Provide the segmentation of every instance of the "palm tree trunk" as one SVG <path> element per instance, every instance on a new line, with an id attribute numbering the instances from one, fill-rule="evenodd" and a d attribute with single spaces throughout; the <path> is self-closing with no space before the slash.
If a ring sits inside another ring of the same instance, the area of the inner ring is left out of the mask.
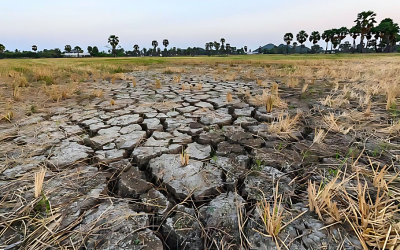
<path id="1" fill-rule="evenodd" d="M 287 56 L 289 53 L 289 48 L 287 43 Z"/>
<path id="2" fill-rule="evenodd" d="M 328 44 L 328 42 L 326 42 L 326 47 L 325 54 L 327 54 Z"/>

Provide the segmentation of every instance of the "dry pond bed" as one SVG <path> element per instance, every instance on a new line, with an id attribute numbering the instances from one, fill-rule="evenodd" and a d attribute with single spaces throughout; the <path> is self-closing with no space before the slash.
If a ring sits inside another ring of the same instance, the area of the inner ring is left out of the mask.
<path id="1" fill-rule="evenodd" d="M 220 64 L 216 69 L 214 65 L 172 67 L 167 69 L 152 68 L 80 84 L 80 89 L 70 98 L 42 108 L 26 117 L 0 122 L 0 249 L 279 249 L 399 249 L 400 216 L 399 211 L 400 186 L 398 174 L 400 165 L 399 111 L 395 105 L 400 81 L 358 78 L 340 70 L 322 74 L 315 63 L 313 72 L 305 74 L 289 67 Z M 349 77 L 350 81 L 343 81 L 340 77 Z"/>

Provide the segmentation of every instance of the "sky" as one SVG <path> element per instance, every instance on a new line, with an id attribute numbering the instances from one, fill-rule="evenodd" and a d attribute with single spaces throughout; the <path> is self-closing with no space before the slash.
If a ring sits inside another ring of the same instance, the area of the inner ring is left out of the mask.
<path id="1" fill-rule="evenodd" d="M 327 29 L 353 26 L 358 12 L 371 10 L 377 13 L 376 21 L 389 17 L 400 23 L 400 0 L 338 0 L 334 1 L 308 0 L 291 0 L 281 1 L 259 0 L 205 0 L 201 1 L 191 0 L 171 0 L 167 1 L 155 0 L 140 1 L 136 0 L 35 0 L 0 0 L 0 43 L 6 46 L 7 50 L 30 50 L 33 44 L 38 45 L 38 50 L 56 48 L 63 49 L 65 45 L 78 46 L 85 50 L 89 46 L 98 46 L 99 50 L 108 50 L 106 46 L 109 35 L 117 35 L 120 40 L 120 45 L 126 50 L 133 50 L 133 45 L 138 44 L 141 48 L 150 48 L 152 40 L 157 40 L 161 46 L 163 39 L 168 39 L 171 47 L 204 47 L 207 42 L 219 41 L 223 37 L 231 46 L 239 48 L 246 46 L 252 50 L 269 43 L 279 44 L 283 43 L 283 35 L 288 32 L 292 32 L 295 36 L 302 28 L 309 34 L 315 30 L 322 32 Z M 308 41 L 306 45 L 311 46 Z M 320 45 L 325 46 L 322 41 Z"/>

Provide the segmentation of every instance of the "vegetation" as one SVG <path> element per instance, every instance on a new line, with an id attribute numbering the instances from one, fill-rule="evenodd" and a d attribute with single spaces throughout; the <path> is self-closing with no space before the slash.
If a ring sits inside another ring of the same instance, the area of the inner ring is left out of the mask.
<path id="1" fill-rule="evenodd" d="M 357 14 L 357 19 L 354 21 L 356 25 L 349 29 L 346 27 L 342 27 L 338 29 L 333 29 L 325 30 L 319 38 L 319 31 L 313 31 L 309 39 L 314 45 L 322 38 L 326 43 L 325 53 L 328 53 L 328 45 L 331 41 L 331 48 L 329 52 L 339 52 L 338 47 L 341 52 L 356 52 L 363 53 L 372 51 L 377 53 L 380 52 L 393 52 L 397 50 L 395 47 L 396 43 L 400 41 L 400 37 L 399 35 L 400 29 L 399 25 L 390 18 L 385 18 L 376 27 L 376 13 L 372 11 L 365 11 Z M 298 42 L 302 45 L 305 40 L 308 36 L 306 32 L 302 29 L 296 36 Z M 353 40 L 353 44 L 351 47 L 350 43 L 346 42 L 342 44 L 343 40 L 349 35 Z M 360 36 L 360 42 L 358 46 L 356 44 L 356 39 Z M 314 49 L 311 49 L 311 53 L 318 52 Z M 367 41 L 365 44 L 365 37 Z"/>

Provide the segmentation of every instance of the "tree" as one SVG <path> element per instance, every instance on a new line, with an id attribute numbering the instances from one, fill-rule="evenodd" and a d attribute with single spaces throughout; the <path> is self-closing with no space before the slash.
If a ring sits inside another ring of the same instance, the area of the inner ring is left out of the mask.
<path id="1" fill-rule="evenodd" d="M 217 53 L 218 55 L 218 51 L 220 47 L 220 43 L 219 43 L 215 41 L 214 42 L 213 46 L 215 47 Z"/>
<path id="2" fill-rule="evenodd" d="M 231 54 L 231 47 L 229 43 L 228 44 L 227 42 L 226 47 L 227 54 Z"/>
<path id="3" fill-rule="evenodd" d="M 153 54 L 155 55 L 157 46 L 158 46 L 158 42 L 155 40 L 152 41 L 153 50 Z"/>
<path id="4" fill-rule="evenodd" d="M 225 45 L 224 47 L 225 42 L 225 38 L 221 38 L 220 40 L 221 44 L 221 52 L 224 53 L 224 51 Z"/>
<path id="5" fill-rule="evenodd" d="M 327 53 L 328 45 L 329 41 L 331 41 L 334 35 L 332 30 L 326 30 L 322 33 L 321 37 L 326 43 L 326 47 L 325 54 Z"/>
<path id="6" fill-rule="evenodd" d="M 167 54 L 167 48 L 169 44 L 169 43 L 168 39 L 164 39 L 163 42 L 164 47 L 165 45 L 165 50 L 164 50 Z"/>
<path id="7" fill-rule="evenodd" d="M 36 52 L 38 48 L 36 47 L 38 46 L 34 45 L 33 44 L 32 49 L 35 53 Z"/>
<path id="8" fill-rule="evenodd" d="M 0 53 L 3 53 L 5 49 L 5 46 L 2 44 L 0 44 Z"/>
<path id="9" fill-rule="evenodd" d="M 341 43 L 346 37 L 349 33 L 349 29 L 346 27 L 341 27 L 341 28 L 337 30 L 337 34 L 339 39 L 340 45 Z"/>
<path id="10" fill-rule="evenodd" d="M 139 52 L 139 47 L 136 43 L 133 47 L 136 54 L 137 55 L 141 54 Z"/>
<path id="11" fill-rule="evenodd" d="M 70 53 L 72 49 L 71 46 L 72 45 L 65 45 L 65 51 L 69 53 Z"/>
<path id="12" fill-rule="evenodd" d="M 78 55 L 77 55 L 79 58 L 79 54 L 84 52 L 83 51 L 81 48 L 82 47 L 76 46 L 75 45 L 74 50 L 77 51 Z"/>
<path id="13" fill-rule="evenodd" d="M 97 46 L 94 46 L 92 50 L 92 55 L 96 56 L 97 55 L 99 54 L 99 51 Z"/>
<path id="14" fill-rule="evenodd" d="M 144 48 L 141 50 L 143 51 L 143 55 L 146 55 L 147 50 L 148 49 Z"/>
<path id="15" fill-rule="evenodd" d="M 309 41 L 313 43 L 313 46 L 321 40 L 321 36 L 319 32 L 317 31 L 313 31 L 310 36 L 309 39 Z"/>
<path id="16" fill-rule="evenodd" d="M 161 53 L 161 50 L 158 46 L 157 51 L 157 52 L 158 57 Z"/>
<path id="17" fill-rule="evenodd" d="M 244 50 L 247 54 L 247 51 L 248 47 L 246 46 L 244 46 Z"/>
<path id="18" fill-rule="evenodd" d="M 294 55 L 296 52 L 296 48 L 298 44 L 299 43 L 295 42 L 293 44 L 293 51 Z"/>
<path id="19" fill-rule="evenodd" d="M 361 31 L 359 26 L 356 25 L 352 27 L 349 31 L 350 36 L 353 38 L 353 46 L 352 53 L 354 53 L 356 48 L 356 43 L 355 41 L 357 37 L 361 34 Z"/>
<path id="20" fill-rule="evenodd" d="M 207 43 L 205 45 L 206 54 L 208 54 L 209 56 L 210 45 L 211 44 Z"/>
<path id="21" fill-rule="evenodd" d="M 289 54 L 289 46 L 291 42 L 293 39 L 293 34 L 291 33 L 286 33 L 284 36 L 283 40 L 284 40 L 287 46 L 287 54 Z"/>
<path id="22" fill-rule="evenodd" d="M 301 44 L 300 53 L 301 55 L 302 51 L 303 43 L 306 42 L 307 38 L 308 38 L 308 34 L 303 30 L 299 32 L 296 36 L 297 41 Z"/>
<path id="23" fill-rule="evenodd" d="M 385 50 L 386 52 L 390 52 L 392 51 L 391 47 L 395 45 L 397 41 L 396 37 L 400 31 L 399 25 L 398 24 L 393 22 L 392 18 L 387 18 L 382 20 L 378 26 L 378 30 L 382 33 L 382 38 L 387 46 L 386 46 Z"/>
<path id="24" fill-rule="evenodd" d="M 361 51 L 359 52 L 363 52 L 363 48 L 364 48 L 363 44 L 365 35 L 369 33 L 374 26 L 375 22 L 376 23 L 375 19 L 376 15 L 377 14 L 372 11 L 363 11 L 365 12 L 358 13 L 357 18 L 354 22 L 356 23 L 356 27 L 357 25 L 360 29 L 361 33 L 360 44 L 361 44 L 360 49 Z"/>
<path id="25" fill-rule="evenodd" d="M 93 49 L 91 46 L 88 46 L 87 49 L 88 53 L 92 55 Z"/>
<path id="26" fill-rule="evenodd" d="M 111 45 L 112 49 L 112 53 L 114 56 L 115 58 L 116 56 L 116 48 L 119 43 L 119 39 L 118 37 L 114 35 L 110 35 L 110 37 L 108 39 L 108 43 Z"/>

